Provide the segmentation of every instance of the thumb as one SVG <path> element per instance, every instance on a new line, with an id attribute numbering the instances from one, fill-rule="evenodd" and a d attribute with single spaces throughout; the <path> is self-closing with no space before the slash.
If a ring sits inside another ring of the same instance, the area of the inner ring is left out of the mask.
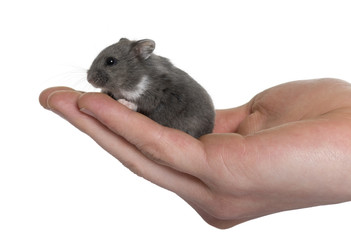
<path id="1" fill-rule="evenodd" d="M 215 124 L 213 132 L 216 133 L 233 133 L 237 131 L 238 127 L 243 120 L 248 116 L 249 112 L 248 104 L 242 106 L 230 109 L 221 110 L 217 110 L 216 113 Z"/>

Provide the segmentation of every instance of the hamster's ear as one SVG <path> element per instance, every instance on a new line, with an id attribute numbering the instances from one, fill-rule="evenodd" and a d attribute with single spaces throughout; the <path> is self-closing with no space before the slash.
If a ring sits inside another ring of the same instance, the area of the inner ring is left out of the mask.
<path id="1" fill-rule="evenodd" d="M 140 59 L 144 60 L 148 59 L 151 55 L 155 48 L 155 43 L 153 40 L 145 39 L 136 42 L 134 48 L 134 52 Z"/>
<path id="2" fill-rule="evenodd" d="M 123 42 L 129 42 L 129 39 L 126 38 L 122 38 L 118 41 Z"/>

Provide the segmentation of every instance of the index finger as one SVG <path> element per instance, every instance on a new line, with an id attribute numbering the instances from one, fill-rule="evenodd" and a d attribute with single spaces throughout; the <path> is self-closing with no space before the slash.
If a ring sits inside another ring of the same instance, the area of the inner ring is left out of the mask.
<path id="1" fill-rule="evenodd" d="M 121 136 L 129 142 L 137 147 L 143 154 L 157 162 L 175 169 L 182 172 L 195 176 L 199 176 L 199 173 L 204 172 L 206 167 L 206 155 L 201 142 L 189 135 L 181 131 L 165 127 L 155 122 L 142 114 L 135 112 L 118 103 L 107 95 L 99 93 L 87 93 L 82 95 L 78 101 L 78 107 L 83 111 L 94 117 L 118 135 Z"/>

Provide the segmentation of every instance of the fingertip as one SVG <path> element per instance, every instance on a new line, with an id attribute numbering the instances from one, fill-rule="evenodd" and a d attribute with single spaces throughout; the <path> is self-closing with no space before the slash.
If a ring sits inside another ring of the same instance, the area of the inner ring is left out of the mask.
<path id="1" fill-rule="evenodd" d="M 79 101 L 80 103 L 84 103 L 85 101 L 89 101 L 92 99 L 90 98 L 95 98 L 100 96 L 101 95 L 106 95 L 99 92 L 87 92 L 80 95 L 82 96 L 79 97 Z"/>
<path id="2" fill-rule="evenodd" d="M 51 94 L 57 91 L 75 91 L 74 89 L 67 87 L 61 86 L 63 87 L 54 87 L 48 88 L 42 91 L 39 96 L 39 101 L 40 105 L 46 109 L 50 110 L 50 106 L 48 104 L 48 100 Z"/>
<path id="3" fill-rule="evenodd" d="M 249 114 L 250 113 L 249 104 L 246 104 L 235 108 L 219 110 L 216 111 L 215 125 L 213 131 L 215 133 L 225 133 L 236 132 L 240 124 Z"/>
<path id="4" fill-rule="evenodd" d="M 80 109 L 85 109 L 94 110 L 97 108 L 101 108 L 101 107 L 106 105 L 107 104 L 115 104 L 118 102 L 107 95 L 103 93 L 97 92 L 88 92 L 80 95 L 77 102 L 79 110 Z"/>

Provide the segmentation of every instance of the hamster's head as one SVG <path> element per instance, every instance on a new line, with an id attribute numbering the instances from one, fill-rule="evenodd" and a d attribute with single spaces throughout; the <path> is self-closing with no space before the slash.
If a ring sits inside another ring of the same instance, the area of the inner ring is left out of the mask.
<path id="1" fill-rule="evenodd" d="M 92 84 L 95 87 L 100 88 L 105 92 L 107 92 L 116 98 L 120 98 L 122 96 L 118 96 L 121 91 L 133 91 L 134 87 L 138 84 L 146 73 L 147 69 L 148 61 L 155 47 L 155 42 L 151 40 L 146 39 L 138 41 L 133 41 L 123 38 L 118 42 L 108 47 L 101 52 L 92 63 L 87 75 L 88 82 Z"/>

